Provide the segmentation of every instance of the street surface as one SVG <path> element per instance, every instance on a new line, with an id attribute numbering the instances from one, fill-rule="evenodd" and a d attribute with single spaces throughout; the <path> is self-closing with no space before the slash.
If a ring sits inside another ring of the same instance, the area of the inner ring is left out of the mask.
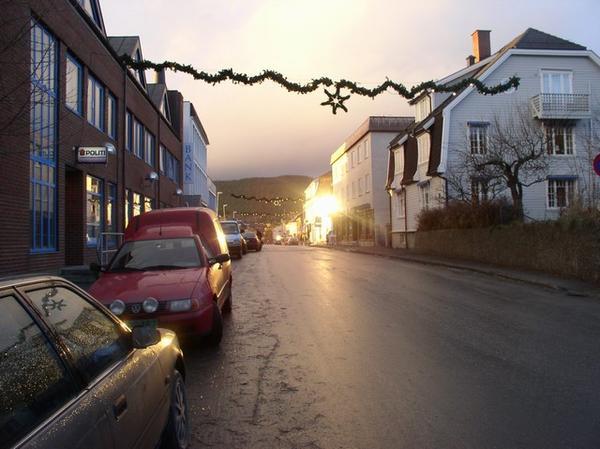
<path id="1" fill-rule="evenodd" d="M 571 297 L 561 293 L 466 272 L 326 249 L 266 246 L 261 253 L 251 253 L 235 264 L 233 314 L 226 321 L 224 338 L 219 350 L 185 346 L 193 448 L 447 448 L 600 448 L 600 299 Z"/>

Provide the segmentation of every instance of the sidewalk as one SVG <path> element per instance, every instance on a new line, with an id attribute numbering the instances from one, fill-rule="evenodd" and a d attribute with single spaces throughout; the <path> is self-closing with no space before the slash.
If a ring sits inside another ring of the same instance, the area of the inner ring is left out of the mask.
<path id="1" fill-rule="evenodd" d="M 339 245 L 335 246 L 319 245 L 320 248 L 377 256 L 434 266 L 465 270 L 509 280 L 526 283 L 564 292 L 569 296 L 588 297 L 600 298 L 600 287 L 575 279 L 567 279 L 554 276 L 546 273 L 512 269 L 483 263 L 429 255 L 412 250 L 381 247 L 368 247 Z"/>

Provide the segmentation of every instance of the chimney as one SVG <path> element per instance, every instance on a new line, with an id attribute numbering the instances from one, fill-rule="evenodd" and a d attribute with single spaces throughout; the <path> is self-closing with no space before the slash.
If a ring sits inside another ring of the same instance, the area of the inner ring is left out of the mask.
<path id="1" fill-rule="evenodd" d="M 156 79 L 156 83 L 158 84 L 162 84 L 166 85 L 166 71 L 163 67 L 163 69 L 155 71 Z"/>
<path id="2" fill-rule="evenodd" d="M 475 56 L 471 55 L 470 55 L 466 58 L 467 64 L 467 66 L 471 66 L 475 64 Z"/>
<path id="3" fill-rule="evenodd" d="M 477 30 L 472 33 L 473 53 L 476 64 L 477 63 L 491 55 L 490 35 L 491 31 L 489 30 Z"/>

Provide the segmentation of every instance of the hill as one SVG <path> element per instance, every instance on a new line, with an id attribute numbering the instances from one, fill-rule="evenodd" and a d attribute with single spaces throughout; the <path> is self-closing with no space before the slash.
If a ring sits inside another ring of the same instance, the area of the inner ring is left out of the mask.
<path id="1" fill-rule="evenodd" d="M 302 211 L 302 202 L 285 202 L 279 206 L 259 202 L 235 198 L 230 194 L 269 198 L 281 197 L 292 198 L 303 198 L 305 189 L 313 179 L 307 176 L 287 175 L 286 176 L 253 178 L 225 181 L 214 181 L 218 191 L 222 192 L 220 199 L 221 214 L 223 204 L 228 204 L 226 210 L 229 217 L 233 211 L 237 211 L 239 218 L 249 222 L 273 223 L 281 221 L 279 215 L 283 214 L 290 218 Z M 260 214 L 272 214 L 264 217 L 244 215 L 253 213 Z"/>

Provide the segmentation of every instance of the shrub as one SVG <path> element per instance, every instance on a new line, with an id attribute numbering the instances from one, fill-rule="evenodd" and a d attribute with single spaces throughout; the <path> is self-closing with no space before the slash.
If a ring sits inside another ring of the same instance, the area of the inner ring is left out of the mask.
<path id="1" fill-rule="evenodd" d="M 496 200 L 484 202 L 476 205 L 464 202 L 456 201 L 449 202 L 447 207 L 423 210 L 418 217 L 418 231 L 426 231 L 442 229 L 462 229 L 479 228 L 511 223 L 515 218 L 514 210 L 510 203 L 505 199 L 496 199 Z"/>

